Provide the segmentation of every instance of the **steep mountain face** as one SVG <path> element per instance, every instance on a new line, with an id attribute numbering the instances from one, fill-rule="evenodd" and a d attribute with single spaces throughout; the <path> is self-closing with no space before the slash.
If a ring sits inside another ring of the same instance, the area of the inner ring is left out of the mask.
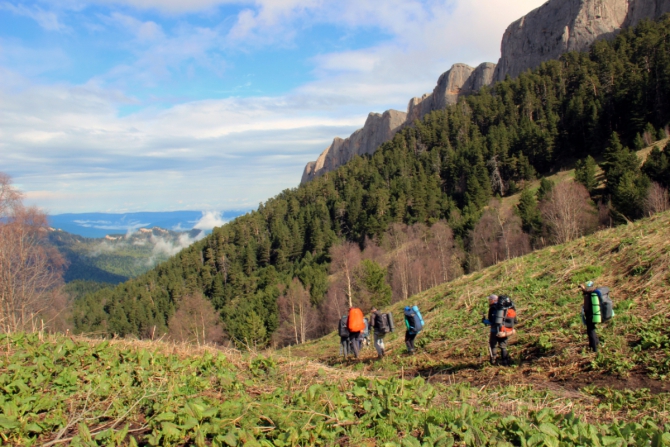
<path id="1" fill-rule="evenodd" d="M 455 104 L 460 96 L 468 94 L 478 90 L 484 85 L 489 85 L 493 78 L 495 64 L 489 63 L 484 63 L 476 68 L 471 67 L 465 64 L 456 64 L 449 70 L 441 75 L 433 92 L 411 100 L 408 106 L 407 113 L 395 110 L 388 110 L 382 114 L 370 113 L 363 128 L 356 131 L 349 137 L 345 139 L 336 137 L 328 148 L 322 152 L 316 161 L 307 163 L 302 176 L 301 185 L 319 176 L 336 169 L 349 161 L 356 155 L 372 154 L 383 143 L 392 139 L 394 134 L 404 127 L 412 124 L 415 120 L 420 119 L 432 111 L 443 109 L 448 105 Z"/>
<path id="2" fill-rule="evenodd" d="M 501 57 L 495 71 L 494 81 L 502 81 L 508 75 L 514 78 L 524 71 L 538 66 L 543 62 L 557 58 L 563 53 L 573 51 L 586 51 L 595 40 L 611 37 L 623 27 L 633 26 L 645 19 L 655 19 L 670 11 L 670 0 L 551 0 L 510 25 L 503 36 L 501 47 Z"/>
<path id="3" fill-rule="evenodd" d="M 449 105 L 457 103 L 460 96 L 469 94 L 480 89 L 482 86 L 491 84 L 496 65 L 492 63 L 484 63 L 475 68 L 460 63 L 454 65 L 446 72 L 441 75 L 435 88 L 432 94 L 426 94 L 419 98 L 412 98 L 408 105 L 408 109 L 405 125 L 411 125 L 415 120 L 423 118 L 426 114 L 432 111 L 442 109 Z"/>
<path id="4" fill-rule="evenodd" d="M 406 113 L 392 110 L 380 114 L 370 114 L 363 129 L 359 129 L 347 139 L 335 138 L 333 142 L 319 157 L 317 161 L 308 163 L 304 171 L 301 184 L 335 169 L 358 155 L 373 153 L 381 143 L 390 140 L 397 131 L 413 123 L 432 111 L 442 109 L 457 102 L 459 97 L 476 92 L 485 85 L 504 80 L 507 75 L 514 78 L 526 70 L 536 68 L 543 62 L 558 58 L 561 54 L 571 51 L 586 51 L 595 40 L 613 37 L 622 28 L 635 25 L 644 19 L 656 19 L 670 11 L 670 0 L 549 0 L 543 5 L 511 24 L 504 34 L 501 45 L 501 57 L 498 64 L 484 63 L 475 68 L 462 64 L 455 64 L 446 72 L 441 75 L 433 92 L 410 100 Z"/>
<path id="5" fill-rule="evenodd" d="M 406 113 L 395 110 L 388 110 L 382 114 L 370 113 L 363 128 L 356 131 L 348 138 L 344 139 L 336 137 L 333 142 L 319 157 L 315 162 L 308 163 L 303 173 L 301 183 L 305 183 L 322 174 L 333 170 L 349 161 L 356 155 L 372 154 L 381 144 L 391 139 L 396 132 L 405 123 Z"/>

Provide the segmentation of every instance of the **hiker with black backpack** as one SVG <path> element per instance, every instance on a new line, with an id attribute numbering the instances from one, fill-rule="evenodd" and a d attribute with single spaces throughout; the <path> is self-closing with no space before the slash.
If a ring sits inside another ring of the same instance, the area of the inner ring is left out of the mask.
<path id="1" fill-rule="evenodd" d="M 406 306 L 404 310 L 404 317 L 407 330 L 405 336 L 405 341 L 409 354 L 413 355 L 416 349 L 415 344 L 415 339 L 418 334 L 424 327 L 424 322 L 421 314 L 417 306 L 415 305 L 411 307 Z"/>
<path id="2" fill-rule="evenodd" d="M 613 305 L 609 295 L 610 290 L 606 287 L 596 287 L 592 281 L 589 281 L 579 286 L 583 296 L 582 320 L 586 327 L 586 331 L 589 343 L 589 347 L 593 352 L 597 353 L 600 342 L 596 330 L 596 325 L 602 322 L 606 322 L 614 316 Z"/>
<path id="3" fill-rule="evenodd" d="M 380 313 L 374 306 L 371 311 L 370 320 L 370 326 L 374 331 L 374 345 L 378 355 L 378 358 L 382 358 L 385 353 L 384 338 L 386 334 L 393 331 L 394 327 L 393 322 L 393 318 L 391 313 Z"/>
<path id="4" fill-rule="evenodd" d="M 344 315 L 340 318 L 338 329 L 338 333 L 340 337 L 340 353 L 346 359 L 350 352 L 350 343 L 349 339 L 350 333 L 348 327 L 348 315 Z"/>
<path id="5" fill-rule="evenodd" d="M 492 294 L 487 297 L 489 305 L 488 315 L 482 315 L 482 324 L 490 326 L 489 341 L 489 347 L 490 361 L 491 365 L 495 365 L 497 360 L 496 352 L 499 346 L 501 353 L 501 364 L 508 367 L 511 363 L 507 349 L 508 337 L 515 333 L 514 326 L 516 322 L 516 310 L 513 302 L 508 296 L 504 295 L 499 296 Z"/>

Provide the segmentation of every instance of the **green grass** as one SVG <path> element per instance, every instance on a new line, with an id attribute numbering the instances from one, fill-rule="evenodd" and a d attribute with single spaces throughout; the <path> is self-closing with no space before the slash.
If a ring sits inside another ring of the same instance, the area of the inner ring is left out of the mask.
<path id="1" fill-rule="evenodd" d="M 313 362 L 271 354 L 243 354 L 148 342 L 110 342 L 19 334 L 0 336 L 3 351 L 0 366 L 0 439 L 3 445 L 63 445 L 86 446 L 112 445 L 281 446 L 344 445 L 349 446 L 556 445 L 663 445 L 670 442 L 670 427 L 665 410 L 667 396 L 656 396 L 646 392 L 619 392 L 598 388 L 571 396 L 526 386 L 472 387 L 468 384 L 430 384 L 423 379 L 383 378 L 337 370 Z"/>
<path id="2" fill-rule="evenodd" d="M 402 337 L 390 337 L 386 342 L 393 364 L 416 371 L 431 369 L 483 381 L 492 369 L 486 365 L 488 329 L 479 322 L 488 305 L 485 297 L 492 293 L 511 295 L 519 312 L 518 334 L 512 337 L 510 351 L 516 362 L 514 370 L 522 382 L 546 380 L 548 375 L 555 381 L 589 380 L 606 376 L 623 383 L 633 377 L 640 377 L 646 387 L 669 378 L 670 372 L 670 324 L 670 213 L 663 213 L 635 223 L 603 231 L 563 245 L 549 247 L 526 256 L 510 260 L 426 291 L 391 307 L 396 321 L 402 321 L 402 308 L 409 304 L 418 304 L 426 321 L 426 328 L 416 339 L 422 349 L 420 355 L 407 358 Z M 582 298 L 577 286 L 588 280 L 610 287 L 617 315 L 608 323 L 599 325 L 598 330 L 603 346 L 598 356 L 589 353 L 585 331 L 580 318 Z M 332 336 L 293 348 L 294 353 L 344 367 L 350 367 L 337 358 L 337 344 Z M 370 350 L 365 356 L 369 371 L 377 368 Z"/>

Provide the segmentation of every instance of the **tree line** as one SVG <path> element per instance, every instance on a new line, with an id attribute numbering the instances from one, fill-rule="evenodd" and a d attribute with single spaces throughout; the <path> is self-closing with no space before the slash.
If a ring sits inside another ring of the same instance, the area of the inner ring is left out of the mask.
<path id="1" fill-rule="evenodd" d="M 670 115 L 670 17 L 656 22 L 643 22 L 635 28 L 624 30 L 612 41 L 597 41 L 588 53 L 568 53 L 533 70 L 483 89 L 442 110 L 435 111 L 395 135 L 371 156 L 357 157 L 345 165 L 305 185 L 285 191 L 259 205 L 258 209 L 236 219 L 152 270 L 121 285 L 89 294 L 74 303 L 73 320 L 76 331 L 149 337 L 170 331 L 171 318 L 180 308 L 210 306 L 208 313 L 220 313 L 220 326 L 230 341 L 243 345 L 265 345 L 271 342 L 298 343 L 332 328 L 330 324 L 349 303 L 368 305 L 401 299 L 456 276 L 519 255 L 546 244 L 564 242 L 601 226 L 638 218 L 666 207 L 670 174 L 667 149 L 654 149 L 643 165 L 633 151 L 666 136 Z M 530 182 L 576 164 L 576 183 L 552 185 L 545 179 L 537 192 L 528 188 Z M 518 206 L 506 209 L 498 199 L 521 192 Z M 598 163 L 604 178 L 597 176 Z"/>

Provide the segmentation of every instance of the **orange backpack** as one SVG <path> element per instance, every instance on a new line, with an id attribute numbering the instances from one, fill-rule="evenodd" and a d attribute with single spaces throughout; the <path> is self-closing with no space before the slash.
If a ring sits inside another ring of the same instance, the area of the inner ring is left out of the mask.
<path id="1" fill-rule="evenodd" d="M 351 308 L 349 311 L 348 323 L 348 327 L 351 332 L 360 332 L 365 329 L 365 325 L 363 312 L 358 308 Z"/>
<path id="2" fill-rule="evenodd" d="M 516 321 L 516 315 L 517 317 L 516 311 L 513 307 L 509 307 L 511 308 L 506 309 L 502 326 L 501 324 L 500 332 L 496 335 L 501 338 L 505 338 L 515 333 L 514 325 Z"/>

